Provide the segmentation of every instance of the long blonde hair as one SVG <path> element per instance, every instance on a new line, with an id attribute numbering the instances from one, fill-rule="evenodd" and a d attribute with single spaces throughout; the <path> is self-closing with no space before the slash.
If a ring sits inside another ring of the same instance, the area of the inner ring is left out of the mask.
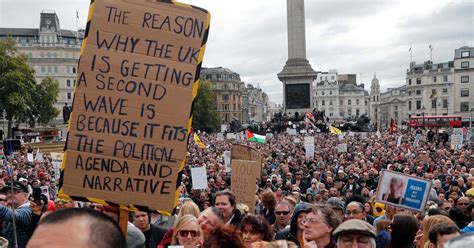
<path id="1" fill-rule="evenodd" d="M 175 223 L 172 238 L 171 245 L 179 245 L 178 237 L 179 232 L 184 225 L 193 222 L 195 222 L 198 228 L 200 241 L 201 240 L 203 239 L 203 232 L 200 226 L 197 221 L 197 218 L 192 215 L 188 214 L 189 215 L 184 215 L 178 218 Z"/>

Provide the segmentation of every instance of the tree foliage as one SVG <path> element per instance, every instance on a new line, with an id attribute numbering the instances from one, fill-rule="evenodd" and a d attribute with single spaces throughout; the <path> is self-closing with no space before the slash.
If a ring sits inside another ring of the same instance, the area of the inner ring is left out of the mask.
<path id="1" fill-rule="evenodd" d="M 218 128 L 220 123 L 220 119 L 216 111 L 216 99 L 215 95 L 213 91 L 211 82 L 207 81 L 200 80 L 199 84 L 198 94 L 194 105 L 193 114 L 193 120 L 192 127 L 196 130 L 200 130 L 208 132 L 212 132 Z"/>
<path id="2" fill-rule="evenodd" d="M 51 77 L 45 77 L 40 84 L 36 84 L 35 87 L 34 93 L 32 96 L 32 100 L 33 100 L 29 115 L 30 117 L 30 125 L 34 127 L 34 124 L 45 125 L 55 118 L 56 118 L 59 113 L 59 111 L 54 105 L 57 101 L 59 94 L 59 85 L 58 81 Z"/>
<path id="3" fill-rule="evenodd" d="M 0 110 L 5 113 L 5 117 L 8 121 L 8 137 L 12 137 L 11 130 L 14 118 L 24 118 L 26 113 L 28 112 L 28 108 L 32 103 L 32 95 L 33 95 L 36 83 L 34 77 L 34 71 L 27 63 L 27 57 L 23 54 L 19 52 L 15 45 L 15 41 L 11 39 L 0 40 Z"/>

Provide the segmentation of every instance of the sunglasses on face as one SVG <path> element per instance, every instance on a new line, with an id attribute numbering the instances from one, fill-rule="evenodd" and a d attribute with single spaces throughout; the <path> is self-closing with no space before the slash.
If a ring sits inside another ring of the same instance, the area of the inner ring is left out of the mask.
<path id="1" fill-rule="evenodd" d="M 289 213 L 289 211 L 275 211 L 275 214 L 278 215 L 288 215 Z"/>
<path id="2" fill-rule="evenodd" d="M 180 230 L 179 233 L 180 236 L 183 237 L 188 237 L 188 235 L 191 235 L 192 238 L 194 238 L 198 236 L 199 234 L 199 232 L 195 230 Z"/>

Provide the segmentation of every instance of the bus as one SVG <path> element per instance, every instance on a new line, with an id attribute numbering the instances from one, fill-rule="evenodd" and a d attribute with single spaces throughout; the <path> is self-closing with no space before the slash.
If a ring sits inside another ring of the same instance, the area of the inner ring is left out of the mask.
<path id="1" fill-rule="evenodd" d="M 421 116 L 411 115 L 409 118 L 409 123 L 407 124 L 411 127 L 461 127 L 462 125 L 462 116 L 458 115 L 436 116 Z"/>

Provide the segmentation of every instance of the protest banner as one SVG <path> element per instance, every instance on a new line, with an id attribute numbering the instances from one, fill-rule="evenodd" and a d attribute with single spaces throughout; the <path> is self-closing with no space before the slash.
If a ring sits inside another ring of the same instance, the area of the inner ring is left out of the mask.
<path id="1" fill-rule="evenodd" d="M 53 167 L 54 171 L 54 175 L 56 179 L 58 179 L 60 175 L 60 170 L 63 159 L 63 155 L 65 154 L 61 153 L 52 152 L 50 153 Z"/>
<path id="2" fill-rule="evenodd" d="M 217 141 L 224 141 L 224 134 L 222 133 L 217 133 Z"/>
<path id="3" fill-rule="evenodd" d="M 418 146 L 419 142 L 421 139 L 421 134 L 416 134 L 415 139 L 413 144 L 413 148 L 414 147 Z"/>
<path id="4" fill-rule="evenodd" d="M 35 161 L 41 162 L 45 162 L 44 161 L 43 153 L 39 152 L 37 152 L 35 156 Z"/>
<path id="5" fill-rule="evenodd" d="M 294 138 L 294 141 L 292 141 L 296 144 L 297 144 L 301 143 L 301 139 L 299 138 Z"/>
<path id="6" fill-rule="evenodd" d="M 456 150 L 460 150 L 462 148 L 463 142 L 463 135 L 461 134 L 452 134 L 451 137 L 451 149 Z"/>
<path id="7" fill-rule="evenodd" d="M 227 135 L 226 139 L 236 139 L 235 134 L 233 133 L 227 133 Z"/>
<path id="8" fill-rule="evenodd" d="M 27 153 L 27 161 L 30 162 L 34 162 L 34 155 L 31 153 Z"/>
<path id="9" fill-rule="evenodd" d="M 257 188 L 256 184 L 256 180 L 260 177 L 260 163 L 255 161 L 241 160 L 237 160 L 233 159 L 232 162 L 231 189 L 234 194 L 235 194 L 237 202 L 246 204 L 249 208 L 252 214 L 255 210 L 255 196 Z"/>
<path id="10" fill-rule="evenodd" d="M 313 144 L 314 146 L 314 137 L 312 136 L 306 136 L 308 137 L 304 137 L 304 143 L 305 145 L 309 144 Z"/>
<path id="11" fill-rule="evenodd" d="M 341 143 L 343 144 L 338 144 L 338 151 L 339 153 L 343 153 L 347 152 L 347 143 Z"/>
<path id="12" fill-rule="evenodd" d="M 225 133 L 227 130 L 227 125 L 223 124 L 222 126 L 221 124 L 221 133 Z"/>
<path id="13" fill-rule="evenodd" d="M 207 173 L 206 168 L 202 166 L 203 167 L 195 167 L 191 168 L 192 186 L 193 189 L 206 189 L 208 188 L 207 179 Z"/>
<path id="14" fill-rule="evenodd" d="M 287 127 L 287 132 L 289 135 L 296 136 L 297 134 L 297 133 L 296 129 L 288 128 Z"/>
<path id="15" fill-rule="evenodd" d="M 223 156 L 224 160 L 225 170 L 226 172 L 230 172 L 231 170 L 230 166 L 231 162 L 231 152 L 229 151 L 224 151 Z"/>
<path id="16" fill-rule="evenodd" d="M 254 148 L 247 146 L 238 144 L 234 144 L 232 145 L 231 154 L 231 162 L 232 164 L 234 160 L 237 160 L 254 161 L 258 163 L 258 167 L 259 175 L 261 175 L 261 170 L 262 170 L 261 166 L 262 160 L 263 159 L 259 152 Z"/>
<path id="17" fill-rule="evenodd" d="M 428 199 L 431 188 L 431 181 L 418 177 L 411 176 L 387 170 L 382 170 L 377 190 L 376 201 L 396 206 L 402 208 L 414 211 L 422 212 L 425 210 L 425 206 Z"/>
<path id="18" fill-rule="evenodd" d="M 91 2 L 78 70 L 78 75 L 68 132 L 68 136 L 62 167 L 59 197 L 96 202 L 103 204 L 120 204 L 122 210 L 137 209 L 144 211 L 157 211 L 165 215 L 171 215 L 177 206 L 181 174 L 184 167 L 188 139 L 192 122 L 192 106 L 198 91 L 200 70 L 209 30 L 210 15 L 206 10 L 186 4 L 170 1 L 128 0 L 104 0 Z"/>
<path id="19" fill-rule="evenodd" d="M 400 147 L 403 135 L 400 135 L 397 140 L 397 148 Z"/>
<path id="20" fill-rule="evenodd" d="M 313 144 L 305 144 L 305 156 L 306 158 L 310 158 L 314 157 L 315 147 L 315 145 Z"/>

